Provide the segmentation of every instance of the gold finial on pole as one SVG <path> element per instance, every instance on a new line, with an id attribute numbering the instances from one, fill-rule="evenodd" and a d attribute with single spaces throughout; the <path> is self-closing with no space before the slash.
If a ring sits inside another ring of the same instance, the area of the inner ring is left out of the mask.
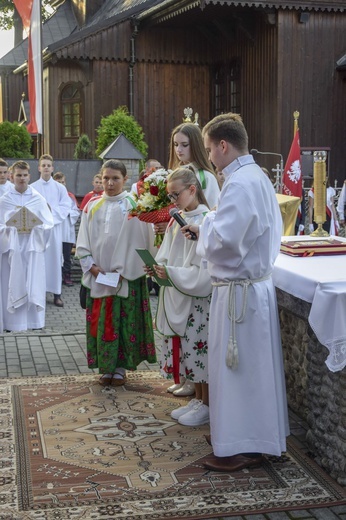
<path id="1" fill-rule="evenodd" d="M 294 123 L 294 135 L 295 135 L 298 129 L 298 121 L 300 114 L 298 111 L 296 111 L 293 113 Z"/>
<path id="2" fill-rule="evenodd" d="M 314 157 L 314 220 L 317 225 L 317 229 L 311 233 L 311 236 L 316 237 L 325 237 L 330 235 L 321 227 L 326 220 L 326 159 L 327 155 L 326 151 L 315 151 L 313 155 Z"/>

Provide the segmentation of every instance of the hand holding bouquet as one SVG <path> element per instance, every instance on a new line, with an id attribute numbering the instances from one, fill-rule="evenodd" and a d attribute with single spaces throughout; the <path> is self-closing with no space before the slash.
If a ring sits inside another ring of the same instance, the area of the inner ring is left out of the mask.
<path id="1" fill-rule="evenodd" d="M 144 179 L 139 195 L 135 197 L 137 206 L 130 211 L 130 215 L 138 217 L 142 221 L 149 223 L 156 224 L 162 222 L 167 222 L 170 220 L 169 209 L 175 205 L 171 204 L 166 192 L 167 176 L 170 172 L 162 168 L 159 168 Z M 161 234 L 157 234 L 155 237 L 155 245 L 157 246 L 161 244 L 163 239 Z"/>

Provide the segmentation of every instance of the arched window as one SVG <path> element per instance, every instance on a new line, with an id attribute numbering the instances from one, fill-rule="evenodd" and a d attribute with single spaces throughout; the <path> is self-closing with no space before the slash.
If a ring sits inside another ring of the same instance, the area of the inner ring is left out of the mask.
<path id="1" fill-rule="evenodd" d="M 76 141 L 83 132 L 82 125 L 83 120 L 82 116 L 83 100 L 82 84 L 80 82 L 76 83 L 69 83 L 62 86 L 60 92 L 60 102 L 61 126 L 60 124 L 61 132 L 61 140 L 71 140 Z"/>

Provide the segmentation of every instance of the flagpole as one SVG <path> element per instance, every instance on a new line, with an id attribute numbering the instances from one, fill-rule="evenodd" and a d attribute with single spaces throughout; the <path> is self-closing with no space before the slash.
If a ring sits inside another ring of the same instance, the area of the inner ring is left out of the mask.
<path id="1" fill-rule="evenodd" d="M 293 138 L 296 133 L 299 127 L 298 125 L 298 121 L 300 113 L 297 111 L 296 110 L 293 114 L 294 122 L 294 131 Z"/>
<path id="2" fill-rule="evenodd" d="M 41 52 L 40 57 L 41 79 L 40 90 L 41 88 L 41 119 L 42 117 L 41 125 L 42 127 L 41 134 L 38 134 L 39 139 L 38 154 L 38 158 L 44 154 L 44 113 L 43 90 L 43 53 L 42 30 L 42 0 L 39 0 L 39 16 L 40 38 L 40 46 Z"/>

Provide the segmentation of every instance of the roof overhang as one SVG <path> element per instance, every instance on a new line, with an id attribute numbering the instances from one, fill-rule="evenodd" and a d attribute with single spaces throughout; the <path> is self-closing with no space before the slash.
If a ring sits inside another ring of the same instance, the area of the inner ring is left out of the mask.
<path id="1" fill-rule="evenodd" d="M 209 5 L 215 5 L 241 7 L 271 9 L 280 9 L 317 11 L 340 12 L 346 11 L 346 0 L 307 0 L 303 1 L 291 0 L 238 0 L 193 0 L 195 1 L 182 0 L 178 1 L 174 0 L 165 0 L 157 5 L 142 12 L 136 17 L 139 21 L 149 18 L 159 21 L 163 21 L 183 13 L 191 9 L 198 7 L 202 9 Z"/>
<path id="2" fill-rule="evenodd" d="M 201 7 L 211 4 L 230 5 L 235 6 L 268 8 L 283 9 L 305 10 L 318 11 L 346 11 L 346 0 L 304 0 L 300 1 L 294 0 L 247 0 L 243 1 L 231 0 L 201 0 Z"/>

